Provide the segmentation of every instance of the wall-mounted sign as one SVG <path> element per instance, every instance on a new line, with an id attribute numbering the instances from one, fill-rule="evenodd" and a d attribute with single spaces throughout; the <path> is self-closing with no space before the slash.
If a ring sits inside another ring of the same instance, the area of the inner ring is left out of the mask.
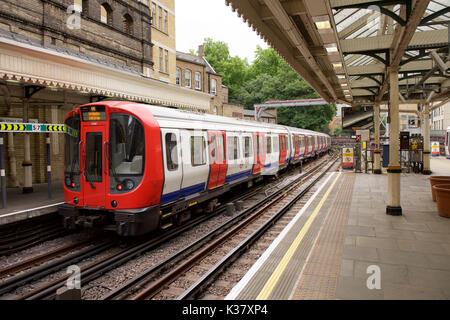
<path id="1" fill-rule="evenodd" d="M 343 161 L 342 165 L 343 169 L 353 169 L 354 165 L 354 155 L 353 148 L 348 148 L 344 147 L 343 150 Z"/>

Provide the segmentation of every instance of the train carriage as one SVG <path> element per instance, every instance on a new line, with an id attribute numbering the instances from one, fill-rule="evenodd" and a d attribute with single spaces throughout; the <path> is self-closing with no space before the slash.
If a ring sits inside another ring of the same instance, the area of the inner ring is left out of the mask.
<path id="1" fill-rule="evenodd" d="M 194 113 L 148 105 L 126 102 L 114 102 L 108 101 L 81 106 L 71 111 L 66 118 L 66 124 L 79 132 L 78 136 L 66 136 L 66 147 L 64 177 L 65 204 L 59 207 L 66 228 L 102 226 L 124 236 L 134 236 L 182 222 L 190 217 L 191 207 L 210 213 L 218 203 L 217 198 L 241 183 L 250 183 L 267 175 L 275 175 L 284 168 L 322 151 L 323 147 L 319 150 L 319 133 L 301 129 Z"/>

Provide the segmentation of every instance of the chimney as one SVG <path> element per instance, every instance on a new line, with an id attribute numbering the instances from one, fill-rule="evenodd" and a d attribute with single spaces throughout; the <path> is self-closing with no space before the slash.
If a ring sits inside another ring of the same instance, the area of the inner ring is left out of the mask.
<path id="1" fill-rule="evenodd" d="M 203 57 L 205 56 L 204 51 L 204 45 L 202 44 L 203 45 L 199 45 L 198 50 L 198 55 L 199 57 Z"/>

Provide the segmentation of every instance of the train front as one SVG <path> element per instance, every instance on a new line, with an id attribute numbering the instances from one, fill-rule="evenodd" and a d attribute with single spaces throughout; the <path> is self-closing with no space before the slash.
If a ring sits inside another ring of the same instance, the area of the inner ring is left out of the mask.
<path id="1" fill-rule="evenodd" d="M 84 228 L 101 228 L 114 231 L 123 236 L 134 236 L 154 230 L 159 226 L 159 204 L 163 180 L 160 141 L 160 131 L 157 123 L 145 105 L 123 102 L 105 102 L 81 106 L 71 111 L 66 118 L 66 125 L 73 129 L 65 138 L 64 188 L 65 194 L 65 204 L 59 207 L 59 212 L 63 217 L 65 227 L 69 229 Z"/>

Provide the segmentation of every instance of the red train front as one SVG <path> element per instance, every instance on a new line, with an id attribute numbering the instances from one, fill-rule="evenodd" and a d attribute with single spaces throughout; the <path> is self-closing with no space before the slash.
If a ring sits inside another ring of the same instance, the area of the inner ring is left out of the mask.
<path id="1" fill-rule="evenodd" d="M 75 228 L 76 226 L 89 227 L 104 225 L 123 236 L 141 234 L 157 228 L 159 223 L 159 204 L 163 181 L 163 173 L 161 155 L 161 140 L 159 127 L 152 115 L 140 104 L 117 102 L 108 102 L 90 104 L 76 108 L 69 113 L 65 123 L 79 134 L 66 135 L 64 182 L 65 200 L 66 204 L 59 208 L 59 212 L 64 218 L 64 225 L 68 228 Z"/>

